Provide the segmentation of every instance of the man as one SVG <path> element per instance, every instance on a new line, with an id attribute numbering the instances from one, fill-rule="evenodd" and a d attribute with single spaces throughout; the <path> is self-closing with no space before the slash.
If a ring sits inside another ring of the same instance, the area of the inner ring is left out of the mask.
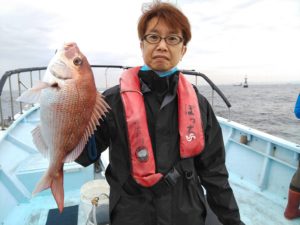
<path id="1" fill-rule="evenodd" d="M 296 102 L 294 111 L 295 115 L 299 120 L 300 118 L 300 94 L 299 94 Z"/>
<path id="2" fill-rule="evenodd" d="M 288 202 L 285 210 L 284 215 L 287 219 L 292 219 L 300 217 L 300 208 L 299 210 L 300 204 L 300 160 L 299 163 L 298 168 L 292 178 L 289 189 L 288 196 Z M 299 120 L 300 118 L 300 94 L 299 94 L 296 102 L 294 111 L 295 115 Z"/>
<path id="3" fill-rule="evenodd" d="M 114 225 L 146 225 L 200 225 L 205 223 L 206 211 L 204 194 L 201 185 L 206 189 L 208 203 L 223 224 L 230 225 L 243 224 L 240 219 L 239 211 L 231 188 L 228 182 L 228 174 L 225 164 L 225 153 L 221 129 L 211 107 L 208 102 L 184 77 L 177 69 L 177 65 L 187 51 L 187 44 L 191 38 L 190 24 L 185 15 L 174 6 L 168 3 L 155 2 L 143 12 L 138 24 L 138 32 L 140 40 L 140 45 L 145 65 L 127 70 L 121 75 L 120 84 L 104 92 L 105 97 L 111 109 L 97 130 L 95 136 L 98 157 L 109 146 L 110 163 L 106 171 L 106 177 L 110 187 L 110 222 Z M 76 161 L 84 166 L 88 165 L 98 158 L 89 157 L 87 149 Z"/>

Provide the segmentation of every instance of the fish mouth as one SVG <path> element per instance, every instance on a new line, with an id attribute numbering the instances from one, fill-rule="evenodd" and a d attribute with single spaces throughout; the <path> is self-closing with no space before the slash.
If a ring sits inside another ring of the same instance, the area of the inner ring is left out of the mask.
<path id="1" fill-rule="evenodd" d="M 61 80 L 65 80 L 73 78 L 70 76 L 69 75 L 66 69 L 67 67 L 66 63 L 64 61 L 60 60 L 56 60 L 49 68 L 50 73 L 55 77 Z"/>

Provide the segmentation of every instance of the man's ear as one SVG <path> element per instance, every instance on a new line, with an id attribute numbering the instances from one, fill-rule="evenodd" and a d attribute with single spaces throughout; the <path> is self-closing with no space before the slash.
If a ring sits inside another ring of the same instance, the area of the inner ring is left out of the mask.
<path id="1" fill-rule="evenodd" d="M 185 44 L 182 49 L 182 58 L 184 56 L 187 50 L 187 46 Z"/>
<path id="2" fill-rule="evenodd" d="M 144 45 L 143 41 L 140 41 L 140 49 L 143 50 L 144 46 Z"/>

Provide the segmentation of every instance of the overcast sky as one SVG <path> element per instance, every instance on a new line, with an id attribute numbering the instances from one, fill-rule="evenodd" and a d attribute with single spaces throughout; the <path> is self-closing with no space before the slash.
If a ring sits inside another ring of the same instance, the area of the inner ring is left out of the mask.
<path id="1" fill-rule="evenodd" d="M 227 84 L 240 83 L 247 75 L 249 83 L 264 82 L 300 82 L 300 0 L 178 0 L 173 2 L 189 17 L 192 28 L 192 39 L 188 46 L 188 51 L 178 67 L 182 69 L 195 69 L 207 75 L 218 84 Z M 142 4 L 149 1 L 135 0 L 88 0 L 80 1 L 58 0 L 0 0 L 0 77 L 7 70 L 35 66 L 46 66 L 57 48 L 67 41 L 75 41 L 81 50 L 88 58 L 91 64 L 108 64 L 134 66 L 143 64 L 136 27 L 138 19 L 141 13 Z"/>

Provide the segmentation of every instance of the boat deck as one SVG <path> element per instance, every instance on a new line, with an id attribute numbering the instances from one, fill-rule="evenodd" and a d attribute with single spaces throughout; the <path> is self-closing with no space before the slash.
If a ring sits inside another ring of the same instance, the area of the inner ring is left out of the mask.
<path id="1" fill-rule="evenodd" d="M 295 220 L 287 220 L 283 215 L 285 207 L 267 198 L 261 193 L 246 187 L 243 184 L 231 182 L 231 185 L 233 190 L 240 209 L 241 218 L 246 225 L 300 225 L 300 218 Z"/>
<path id="2" fill-rule="evenodd" d="M 248 225 L 300 225 L 300 218 L 295 220 L 286 220 L 283 216 L 284 207 L 266 198 L 262 195 L 258 193 L 233 182 L 231 182 L 231 185 L 235 194 L 240 209 L 241 217 L 244 223 Z M 48 194 L 39 195 L 33 198 L 28 202 L 19 204 L 11 211 L 9 215 L 2 223 L 2 225 L 14 225 L 18 224 L 27 225 L 45 225 L 47 221 L 48 211 L 57 207 L 53 198 L 49 191 L 44 191 Z M 72 206 L 80 204 L 80 190 L 66 191 L 65 194 L 65 207 Z M 78 214 L 78 225 L 86 225 L 86 216 L 82 210 Z M 79 205 L 79 209 L 82 209 Z M 213 223 L 208 225 L 214 225 Z"/>
<path id="3" fill-rule="evenodd" d="M 230 175 L 230 181 L 238 203 L 242 219 L 247 225 L 300 225 L 300 218 L 292 221 L 285 219 L 283 215 L 290 179 L 296 169 L 300 151 L 300 146 L 269 136 L 239 125 L 218 118 L 222 127 L 227 159 L 227 165 Z M 9 127 L 5 135 L 0 137 L 1 144 L 0 149 L 0 225 L 45 225 L 47 220 L 49 210 L 57 207 L 50 191 L 45 191 L 32 198 L 30 196 L 35 185 L 48 166 L 48 162 L 39 154 L 32 143 L 30 131 L 37 125 L 39 115 L 38 107 L 35 107 L 17 119 L 16 123 Z M 85 215 L 80 206 L 80 188 L 87 182 L 94 179 L 94 170 L 92 166 L 85 168 L 75 163 L 69 163 L 64 166 L 65 207 L 79 205 L 78 225 L 82 225 L 86 223 Z M 241 143 L 240 136 L 247 136 L 247 143 Z M 106 151 L 102 158 L 106 166 L 108 157 Z"/>

